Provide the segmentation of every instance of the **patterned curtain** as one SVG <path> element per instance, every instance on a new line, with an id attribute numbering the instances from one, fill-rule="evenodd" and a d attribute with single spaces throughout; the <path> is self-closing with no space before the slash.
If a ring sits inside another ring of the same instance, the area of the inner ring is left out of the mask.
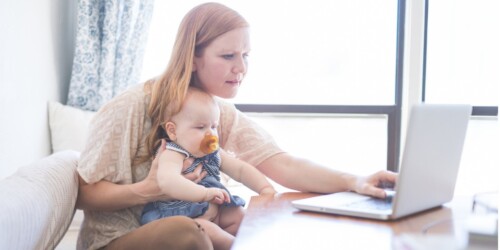
<path id="1" fill-rule="evenodd" d="M 105 103 L 129 86 L 138 83 L 140 74 L 149 25 L 153 11 L 154 0 L 79 0 L 76 43 L 71 79 L 68 96 L 68 105 L 85 110 L 96 111 Z"/>

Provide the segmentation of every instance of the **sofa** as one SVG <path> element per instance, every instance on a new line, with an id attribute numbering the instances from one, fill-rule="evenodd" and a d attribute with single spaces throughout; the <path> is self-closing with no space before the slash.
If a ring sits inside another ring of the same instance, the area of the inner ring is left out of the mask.
<path id="1" fill-rule="evenodd" d="M 78 180 L 76 170 L 79 155 L 79 151 L 65 150 L 53 154 L 26 166 L 21 167 L 12 175 L 0 181 L 0 199 L 3 203 L 0 207 L 0 249 L 55 249 L 65 234 L 70 225 L 75 213 L 75 206 L 78 190 Z"/>
<path id="2" fill-rule="evenodd" d="M 88 125 L 95 113 L 67 106 L 51 101 L 48 105 L 49 124 L 51 145 L 53 153 L 28 165 L 18 168 L 16 172 L 7 178 L 0 180 L 0 198 L 1 202 L 0 211 L 0 249 L 55 249 L 61 241 L 71 224 L 76 211 L 75 206 L 78 190 L 78 181 L 76 169 L 78 160 L 85 143 Z M 80 225 L 74 225 L 77 231 Z M 74 247 L 77 242 L 71 243 Z"/>

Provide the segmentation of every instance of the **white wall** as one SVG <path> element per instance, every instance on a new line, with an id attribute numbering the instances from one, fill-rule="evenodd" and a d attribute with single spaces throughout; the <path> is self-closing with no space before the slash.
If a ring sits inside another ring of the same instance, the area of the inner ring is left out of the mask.
<path id="1" fill-rule="evenodd" d="M 76 1 L 58 0 L 0 0 L 0 180 L 12 173 L 19 167 L 41 158 L 51 153 L 48 124 L 47 103 L 50 99 L 66 103 L 68 88 L 70 77 L 73 54 L 76 18 Z"/>

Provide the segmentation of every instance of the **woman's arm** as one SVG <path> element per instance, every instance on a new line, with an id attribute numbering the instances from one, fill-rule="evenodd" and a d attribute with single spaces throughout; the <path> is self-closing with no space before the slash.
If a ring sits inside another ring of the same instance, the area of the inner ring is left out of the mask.
<path id="1" fill-rule="evenodd" d="M 169 197 L 160 194 L 159 189 L 154 190 L 154 185 L 149 185 L 146 181 L 129 184 L 117 184 L 103 180 L 92 184 L 87 184 L 79 175 L 79 190 L 77 202 L 77 208 L 82 209 L 91 210 L 112 211 L 127 208 L 132 206 L 144 204 L 150 201 L 161 199 L 168 199 Z"/>
<path id="2" fill-rule="evenodd" d="M 118 184 L 103 180 L 90 184 L 86 183 L 79 175 L 79 190 L 76 207 L 80 209 L 92 210 L 111 211 L 122 209 L 137 205 L 145 204 L 148 202 L 161 199 L 169 199 L 170 197 L 162 193 L 156 180 L 158 165 L 158 156 L 153 160 L 149 175 L 142 181 L 131 184 Z M 162 147 L 160 147 L 159 153 L 163 152 L 165 144 L 162 140 Z"/>
<path id="3" fill-rule="evenodd" d="M 220 101 L 221 115 L 220 131 L 221 141 L 221 147 L 227 150 L 236 152 L 240 158 L 244 159 L 248 162 L 253 163 L 264 174 L 283 186 L 300 191 L 308 192 L 329 193 L 350 190 L 363 194 L 379 197 L 385 197 L 385 192 L 376 186 L 386 182 L 395 183 L 397 176 L 394 172 L 383 171 L 364 177 L 357 176 L 333 170 L 326 167 L 307 160 L 295 157 L 283 152 L 274 141 L 270 135 L 243 113 L 239 111 L 231 104 Z"/>
<path id="4" fill-rule="evenodd" d="M 276 191 L 263 174 L 251 165 L 245 162 L 235 158 L 226 153 L 224 150 L 220 150 L 220 153 L 222 162 L 221 171 L 222 171 L 235 180 L 243 184 L 248 187 L 252 190 L 259 194 L 272 194 L 276 193 Z"/>
<path id="5" fill-rule="evenodd" d="M 330 193 L 345 191 L 352 191 L 381 198 L 385 197 L 385 193 L 382 189 L 378 187 L 381 183 L 389 182 L 390 183 L 395 183 L 397 178 L 397 174 L 386 171 L 380 171 L 372 175 L 364 177 L 333 170 L 308 160 L 296 157 L 286 153 L 282 153 L 273 156 L 267 159 L 257 166 L 260 171 L 278 183 L 286 187 L 300 191 L 307 192 Z"/>

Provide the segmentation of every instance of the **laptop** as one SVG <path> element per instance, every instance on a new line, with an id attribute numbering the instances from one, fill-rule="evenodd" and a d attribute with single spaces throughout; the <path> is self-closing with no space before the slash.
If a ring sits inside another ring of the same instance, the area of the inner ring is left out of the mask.
<path id="1" fill-rule="evenodd" d="M 386 189 L 387 199 L 379 199 L 350 192 L 342 192 L 292 201 L 292 205 L 301 210 L 382 220 L 393 220 L 437 207 L 451 200 L 453 197 L 459 166 L 468 123 L 472 110 L 471 105 L 461 105 L 419 104 L 412 107 L 407 131 L 406 140 L 397 183 L 393 188 Z"/>

